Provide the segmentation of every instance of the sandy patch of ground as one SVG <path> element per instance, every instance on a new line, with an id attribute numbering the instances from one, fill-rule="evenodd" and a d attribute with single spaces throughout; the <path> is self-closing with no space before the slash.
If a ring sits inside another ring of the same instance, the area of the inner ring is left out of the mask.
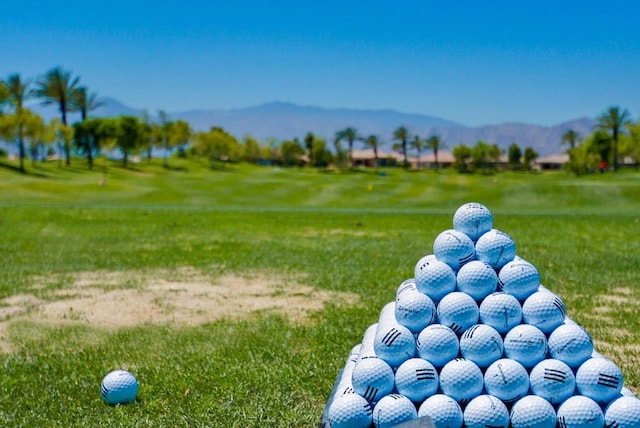
<path id="1" fill-rule="evenodd" d="M 193 326 L 229 317 L 246 317 L 257 311 L 273 311 L 285 315 L 294 323 L 301 323 L 307 319 L 310 312 L 321 310 L 326 301 L 351 304 L 357 303 L 359 296 L 355 294 L 315 290 L 311 287 L 299 284 L 292 279 L 257 273 L 244 277 L 228 275 L 213 278 L 191 268 L 182 268 L 173 271 L 137 272 L 83 272 L 62 278 L 64 286 L 51 292 L 52 298 L 40 299 L 31 294 L 16 295 L 0 300 L 0 350 L 8 350 L 7 330 L 10 323 L 19 320 L 49 323 L 75 323 L 104 328 L 121 328 L 146 323 L 171 323 L 188 326 Z M 61 278 L 44 278 L 36 281 L 35 289 L 43 288 L 49 284 L 60 284 Z"/>

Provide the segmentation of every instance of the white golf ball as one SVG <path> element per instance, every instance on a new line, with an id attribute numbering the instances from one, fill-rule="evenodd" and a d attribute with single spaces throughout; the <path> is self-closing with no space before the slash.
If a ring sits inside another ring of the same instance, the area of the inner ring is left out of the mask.
<path id="1" fill-rule="evenodd" d="M 525 368 L 530 369 L 546 358 L 548 350 L 547 340 L 545 334 L 538 328 L 532 325 L 526 324 L 521 324 L 514 327 L 508 332 L 504 338 L 504 353 L 506 357 L 513 359 L 522 364 Z"/>
<path id="2" fill-rule="evenodd" d="M 507 263 L 513 260 L 516 254 L 516 245 L 513 239 L 506 233 L 497 229 L 492 229 L 479 237 L 475 245 L 475 249 L 476 259 L 490 264 L 495 270 L 499 270 Z"/>
<path id="3" fill-rule="evenodd" d="M 593 399 L 580 395 L 576 395 L 569 398 L 560 405 L 557 411 L 557 420 L 558 426 L 565 428 L 604 428 L 604 415 L 599 405 Z"/>
<path id="4" fill-rule="evenodd" d="M 513 328 L 519 325 L 522 319 L 522 309 L 520 304 L 516 298 L 509 294 L 501 292 L 497 292 L 487 295 L 479 306 L 479 318 L 482 323 L 489 325 L 496 329 L 499 333 L 503 334 L 507 333 Z"/>
<path id="5" fill-rule="evenodd" d="M 420 406 L 418 410 L 418 417 L 428 416 L 432 419 L 435 428 L 461 428 L 463 423 L 463 413 L 459 405 L 456 400 L 449 396 L 444 394 L 435 394 L 424 401 Z"/>
<path id="6" fill-rule="evenodd" d="M 491 326 L 484 324 L 476 324 L 465 331 L 460 338 L 460 351 L 463 357 L 477 364 L 480 368 L 484 369 L 494 362 L 502 357 L 503 353 L 503 341 L 499 333 Z"/>
<path id="7" fill-rule="evenodd" d="M 618 366 L 611 360 L 604 358 L 591 358 L 582 363 L 576 373 L 576 383 L 578 391 L 583 395 L 593 399 L 600 404 L 606 404 L 619 395 L 623 386 L 623 376 Z"/>
<path id="8" fill-rule="evenodd" d="M 452 229 L 441 232 L 436 238 L 433 245 L 433 250 L 434 254 L 438 260 L 443 262 L 450 266 L 455 272 L 465 264 L 475 259 L 475 250 L 473 241 L 465 234 Z"/>
<path id="9" fill-rule="evenodd" d="M 563 324 L 566 313 L 566 308 L 562 300 L 556 295 L 550 292 L 544 291 L 537 291 L 529 296 L 522 305 L 523 317 L 524 322 L 538 327 L 543 333 L 547 334 L 551 333 L 554 329 Z"/>
<path id="10" fill-rule="evenodd" d="M 431 324 L 420 332 L 417 338 L 417 353 L 419 357 L 428 361 L 436 367 L 440 368 L 450 361 L 458 356 L 459 352 L 459 341 L 455 332 L 448 327 L 440 324 Z"/>
<path id="11" fill-rule="evenodd" d="M 138 383 L 134 375 L 127 371 L 123 370 L 114 370 L 106 375 L 103 379 L 101 385 L 101 395 L 104 401 L 109 404 L 112 405 L 124 404 L 132 402 L 136 399 L 139 387 Z"/>
<path id="12" fill-rule="evenodd" d="M 436 260 L 429 260 L 431 261 L 417 264 L 415 270 L 415 276 L 416 286 L 418 290 L 424 293 L 437 302 L 447 294 L 455 290 L 456 284 L 456 274 L 450 266 L 443 262 Z"/>
<path id="13" fill-rule="evenodd" d="M 373 410 L 370 403 L 363 397 L 354 393 L 337 396 L 330 404 L 328 412 L 328 418 L 332 428 L 370 428 L 372 421 L 372 414 Z"/>
<path id="14" fill-rule="evenodd" d="M 470 327 L 478 322 L 479 318 L 479 309 L 477 304 L 473 298 L 467 294 L 462 292 L 451 292 L 442 298 L 437 307 L 437 314 L 438 322 L 451 328 L 457 334 L 461 334 Z"/>
<path id="15" fill-rule="evenodd" d="M 528 395 L 517 401 L 513 406 L 510 413 L 511 425 L 512 428 L 552 428 L 556 426 L 556 413 L 554 408 L 548 401 L 541 397 L 536 395 Z"/>
<path id="16" fill-rule="evenodd" d="M 605 416 L 605 426 L 615 428 L 636 428 L 640 427 L 640 399 L 633 397 L 627 397 L 623 396 L 611 402 L 607 407 L 604 414 Z"/>
<path id="17" fill-rule="evenodd" d="M 384 396 L 389 394 L 393 390 L 395 378 L 393 370 L 384 360 L 374 357 L 361 359 L 355 364 L 352 374 L 352 383 L 355 393 L 361 395 L 370 402 L 374 403 Z"/>
<path id="18" fill-rule="evenodd" d="M 436 307 L 432 299 L 425 294 L 417 290 L 407 289 L 400 293 L 396 298 L 395 317 L 398 323 L 408 328 L 412 333 L 416 334 L 436 320 Z"/>
<path id="19" fill-rule="evenodd" d="M 407 290 L 417 290 L 417 287 L 415 278 L 411 278 L 404 280 L 398 287 L 396 293 L 396 298 L 403 292 Z"/>
<path id="20" fill-rule="evenodd" d="M 487 263 L 477 260 L 473 260 L 462 266 L 457 273 L 457 290 L 468 294 L 479 302 L 492 292 L 496 291 L 498 282 L 498 277 L 494 269 Z"/>
<path id="21" fill-rule="evenodd" d="M 377 357 L 387 362 L 392 367 L 397 367 L 408 359 L 414 357 L 416 352 L 416 340 L 414 334 L 407 328 L 397 323 L 387 323 L 385 324 L 379 323 L 374 342 L 374 349 Z"/>
<path id="22" fill-rule="evenodd" d="M 485 206 L 479 203 L 470 202 L 459 207 L 454 214 L 453 219 L 453 225 L 454 229 L 465 234 L 475 242 L 480 236 L 493 228 L 493 216 L 489 209 Z"/>
<path id="23" fill-rule="evenodd" d="M 576 369 L 584 362 L 591 357 L 593 350 L 593 344 L 590 336 L 583 328 L 577 325 L 567 324 L 562 324 L 555 329 L 548 337 L 549 352 L 551 357 L 563 361 L 572 368 Z"/>
<path id="24" fill-rule="evenodd" d="M 503 291 L 516 297 L 519 301 L 523 301 L 532 294 L 538 290 L 540 283 L 540 274 L 534 265 L 524 260 L 520 259 L 511 261 L 505 264 L 500 270 L 498 276 L 498 288 Z"/>
<path id="25" fill-rule="evenodd" d="M 464 411 L 464 422 L 466 428 L 484 428 L 488 427 L 495 428 L 509 428 L 509 413 L 504 403 L 499 399 L 491 395 L 483 394 L 471 400 L 467 405 Z"/>
<path id="26" fill-rule="evenodd" d="M 443 393 L 450 396 L 463 404 L 468 402 L 482 393 L 484 386 L 484 380 L 483 375 L 479 367 L 471 361 L 461 358 L 457 358 L 445 364 L 440 373 L 440 388 Z"/>
<path id="27" fill-rule="evenodd" d="M 375 428 L 390 428 L 402 423 L 411 421 L 417 418 L 417 411 L 415 405 L 406 396 L 399 394 L 391 394 L 384 397 L 374 406 L 372 419 Z"/>
<path id="28" fill-rule="evenodd" d="M 395 373 L 395 385 L 398 392 L 408 398 L 412 401 L 417 403 L 421 402 L 427 397 L 435 394 L 439 386 L 439 376 L 434 366 L 429 362 L 421 358 L 413 358 L 406 361 L 399 366 Z"/>
<path id="29" fill-rule="evenodd" d="M 529 390 L 529 375 L 527 371 L 521 364 L 514 360 L 506 358 L 502 358 L 492 363 L 486 370 L 484 376 L 485 388 L 486 392 L 498 398 L 508 405 L 512 404 L 527 394 Z"/>
<path id="30" fill-rule="evenodd" d="M 621 395 L 624 396 L 632 397 L 637 398 L 636 394 L 628 388 L 624 386 L 623 386 L 620 392 Z"/>
<path id="31" fill-rule="evenodd" d="M 542 397 L 554 405 L 560 404 L 565 400 L 573 395 L 576 387 L 575 375 L 569 366 L 560 360 L 552 359 L 545 359 L 536 365 L 530 372 L 530 386 L 533 393 Z"/>

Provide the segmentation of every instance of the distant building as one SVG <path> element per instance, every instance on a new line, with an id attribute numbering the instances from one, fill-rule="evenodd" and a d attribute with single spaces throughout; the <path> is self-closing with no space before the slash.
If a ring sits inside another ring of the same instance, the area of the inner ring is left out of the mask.
<path id="1" fill-rule="evenodd" d="M 569 154 L 564 152 L 556 153 L 545 156 L 539 157 L 534 161 L 534 165 L 538 168 L 542 170 L 555 170 L 562 169 L 563 165 L 569 161 Z"/>

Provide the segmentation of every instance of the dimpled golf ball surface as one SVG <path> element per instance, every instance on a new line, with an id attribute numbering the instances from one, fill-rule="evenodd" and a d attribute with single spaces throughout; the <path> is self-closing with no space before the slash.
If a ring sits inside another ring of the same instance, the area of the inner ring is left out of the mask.
<path id="1" fill-rule="evenodd" d="M 391 394 L 382 398 L 375 406 L 373 410 L 373 423 L 376 428 L 390 428 L 402 423 L 417 419 L 417 411 L 413 403 L 406 396 L 399 394 Z"/>
<path id="2" fill-rule="evenodd" d="M 566 313 L 566 309 L 562 300 L 556 295 L 547 291 L 537 291 L 528 297 L 522 305 L 523 319 L 525 323 L 533 325 L 539 328 L 543 333 L 547 334 L 551 333 L 554 329 L 563 324 Z"/>
<path id="3" fill-rule="evenodd" d="M 384 324 L 380 323 L 374 339 L 374 349 L 377 357 L 385 361 L 392 367 L 397 367 L 405 361 L 415 355 L 416 349 L 416 340 L 414 335 L 408 328 L 396 323 Z"/>
<path id="4" fill-rule="evenodd" d="M 416 265 L 414 274 L 417 288 L 420 292 L 424 293 L 436 301 L 438 301 L 447 294 L 455 290 L 456 284 L 456 275 L 452 268 L 445 263 L 437 260 L 432 260 Z"/>
<path id="5" fill-rule="evenodd" d="M 492 292 L 496 291 L 498 282 L 498 277 L 494 269 L 487 263 L 476 260 L 473 260 L 461 267 L 457 274 L 457 289 L 468 294 L 476 300 L 479 301 L 483 299 Z"/>
<path id="6" fill-rule="evenodd" d="M 561 403 L 572 395 L 576 387 L 575 376 L 570 367 L 561 361 L 553 359 L 545 359 L 536 365 L 530 372 L 530 386 L 533 393 L 542 397 L 549 401 L 551 404 L 556 405 Z"/>
<path id="7" fill-rule="evenodd" d="M 384 361 L 376 357 L 360 359 L 355 365 L 352 374 L 352 385 L 355 393 L 361 395 L 370 402 L 374 402 L 388 394 L 393 390 L 395 378 L 392 368 Z"/>
<path id="8" fill-rule="evenodd" d="M 552 332 L 548 338 L 549 353 L 551 357 L 563 361 L 572 368 L 576 369 L 585 361 L 591 357 L 593 350 L 592 340 L 586 331 L 580 326 L 573 324 L 563 324 L 558 327 Z"/>
<path id="9" fill-rule="evenodd" d="M 475 241 L 482 235 L 493 228 L 493 216 L 489 209 L 485 206 L 479 203 L 470 202 L 459 207 L 454 214 L 453 219 L 453 225 L 454 229 L 467 235 L 471 239 Z"/>
<path id="10" fill-rule="evenodd" d="M 427 397 L 432 395 L 437 391 L 439 384 L 439 376 L 434 366 L 429 362 L 421 358 L 413 358 L 406 361 L 399 366 L 395 373 L 395 385 L 398 392 L 414 402 L 421 402 Z"/>
<path id="11" fill-rule="evenodd" d="M 479 318 L 479 309 L 477 304 L 473 298 L 466 293 L 458 292 L 451 292 L 440 301 L 437 307 L 437 318 L 439 323 L 448 326 L 457 334 L 461 334 L 470 327 L 478 322 Z"/>
<path id="12" fill-rule="evenodd" d="M 433 252 L 437 259 L 447 264 L 453 269 L 457 271 L 465 264 L 473 260 L 475 256 L 475 250 L 473 241 L 465 234 L 452 229 L 441 232 L 436 238 L 433 245 Z"/>
<path id="13" fill-rule="evenodd" d="M 557 412 L 557 421 L 559 427 L 566 428 L 603 428 L 604 424 L 604 415 L 599 405 L 593 399 L 580 395 L 576 395 L 569 398 L 560 405 Z"/>
<path id="14" fill-rule="evenodd" d="M 524 260 L 521 259 L 508 262 L 500 269 L 498 276 L 498 289 L 512 295 L 522 302 L 532 294 L 537 291 L 540 284 L 540 276 L 536 267 L 532 264 Z"/>
<path id="15" fill-rule="evenodd" d="M 504 358 L 493 362 L 486 370 L 484 376 L 485 388 L 486 392 L 498 398 L 507 404 L 512 404 L 516 401 L 525 396 L 529 390 L 529 376 L 527 370 L 519 363 L 513 359 Z"/>
<path id="16" fill-rule="evenodd" d="M 541 330 L 534 326 L 527 324 L 521 324 L 514 327 L 508 332 L 504 338 L 504 353 L 506 357 L 513 359 L 522 364 L 525 368 L 530 369 L 543 360 L 544 360 L 547 354 L 548 346 L 546 336 Z"/>
<path id="17" fill-rule="evenodd" d="M 545 399 L 536 395 L 528 395 L 517 401 L 513 406 L 510 413 L 511 427 L 514 428 L 552 428 L 556 426 L 556 412 L 552 405 Z"/>
<path id="18" fill-rule="evenodd" d="M 611 402 L 607 407 L 605 411 L 605 426 L 615 428 L 635 428 L 640 427 L 640 400 L 634 397 L 627 397 L 623 396 Z"/>
<path id="19" fill-rule="evenodd" d="M 461 358 L 457 358 L 445 364 L 440 373 L 440 388 L 443 393 L 450 396 L 459 402 L 465 403 L 476 397 L 482 392 L 484 385 L 483 375 L 479 367 L 471 361 Z"/>
<path id="20" fill-rule="evenodd" d="M 429 416 L 433 421 L 435 428 L 461 428 L 463 423 L 463 413 L 458 403 L 451 397 L 444 394 L 435 394 L 424 401 L 420 406 L 418 412 L 418 417 Z"/>
<path id="21" fill-rule="evenodd" d="M 459 355 L 459 341 L 455 332 L 448 327 L 440 324 L 431 324 L 420 332 L 417 339 L 417 352 L 418 356 L 428 361 L 436 367 L 441 367 Z"/>
<path id="22" fill-rule="evenodd" d="M 471 400 L 467 405 L 464 411 L 464 422 L 466 428 L 484 428 L 488 427 L 495 428 L 501 427 L 505 428 L 509 428 L 509 413 L 504 403 L 499 399 L 493 396 L 487 394 L 483 394 Z"/>
<path id="23" fill-rule="evenodd" d="M 496 329 L 499 333 L 504 334 L 508 333 L 511 329 L 519 325 L 522 319 L 522 309 L 520 304 L 516 298 L 509 294 L 501 292 L 498 292 L 487 295 L 479 306 L 479 317 L 481 322 L 491 326 Z"/>
<path id="24" fill-rule="evenodd" d="M 363 397 L 357 394 L 345 394 L 334 399 L 330 405 L 328 412 L 328 418 L 332 428 L 370 428 L 372 421 L 372 408 L 369 402 Z"/>
<path id="25" fill-rule="evenodd" d="M 585 361 L 578 369 L 576 373 L 576 383 L 578 391 L 583 395 L 593 399 L 600 404 L 605 404 L 610 402 L 613 398 L 618 396 L 623 386 L 623 376 L 618 366 L 610 360 L 605 358 L 593 358 Z"/>
<path id="26" fill-rule="evenodd" d="M 398 323 L 408 328 L 412 333 L 416 334 L 434 321 L 436 316 L 436 307 L 431 298 L 416 289 L 415 290 L 407 289 L 400 293 L 396 298 L 395 317 Z"/>
<path id="27" fill-rule="evenodd" d="M 460 338 L 460 350 L 463 357 L 475 363 L 481 368 L 485 368 L 495 361 L 501 358 L 503 354 L 503 342 L 501 336 L 493 327 L 483 324 L 476 324 L 465 331 Z"/>
<path id="28" fill-rule="evenodd" d="M 104 401 L 111 405 L 124 404 L 129 403 L 135 400 L 138 392 L 138 383 L 134 375 L 127 371 L 123 370 L 116 370 L 107 374 L 103 379 L 101 385 L 101 395 Z"/>
<path id="29" fill-rule="evenodd" d="M 507 263 L 513 260 L 516 254 L 516 245 L 513 239 L 506 233 L 497 229 L 492 229 L 479 237 L 475 245 L 475 255 L 476 259 L 490 264 L 494 269 L 499 270 Z"/>

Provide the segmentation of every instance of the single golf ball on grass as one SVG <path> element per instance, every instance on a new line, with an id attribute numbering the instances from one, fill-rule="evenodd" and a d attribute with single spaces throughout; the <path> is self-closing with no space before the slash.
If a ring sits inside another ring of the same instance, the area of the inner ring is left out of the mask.
<path id="1" fill-rule="evenodd" d="M 520 399 L 512 406 L 510 414 L 511 424 L 511 428 L 552 428 L 556 426 L 556 413 L 554 408 L 548 401 L 541 397 L 536 395 L 529 395 Z"/>
<path id="2" fill-rule="evenodd" d="M 112 405 L 126 404 L 134 401 L 137 397 L 139 385 L 134 375 L 125 370 L 114 370 L 106 375 L 103 379 L 101 385 L 101 395 L 103 399 L 107 404 Z"/>
<path id="3" fill-rule="evenodd" d="M 454 214 L 453 219 L 453 225 L 454 229 L 465 234 L 471 239 L 475 241 L 482 235 L 493 228 L 493 215 L 487 207 L 479 203 L 469 202 L 459 207 Z"/>
<path id="4" fill-rule="evenodd" d="M 456 400 L 449 396 L 444 394 L 436 394 L 423 401 L 418 410 L 418 417 L 429 416 L 433 421 L 435 428 L 461 428 L 463 423 L 463 413 L 459 405 Z"/>
<path id="5" fill-rule="evenodd" d="M 588 397 L 579 395 L 575 395 L 570 397 L 559 406 L 557 413 L 557 423 L 559 427 L 566 428 L 604 428 L 604 415 L 601 408 L 595 401 Z"/>

